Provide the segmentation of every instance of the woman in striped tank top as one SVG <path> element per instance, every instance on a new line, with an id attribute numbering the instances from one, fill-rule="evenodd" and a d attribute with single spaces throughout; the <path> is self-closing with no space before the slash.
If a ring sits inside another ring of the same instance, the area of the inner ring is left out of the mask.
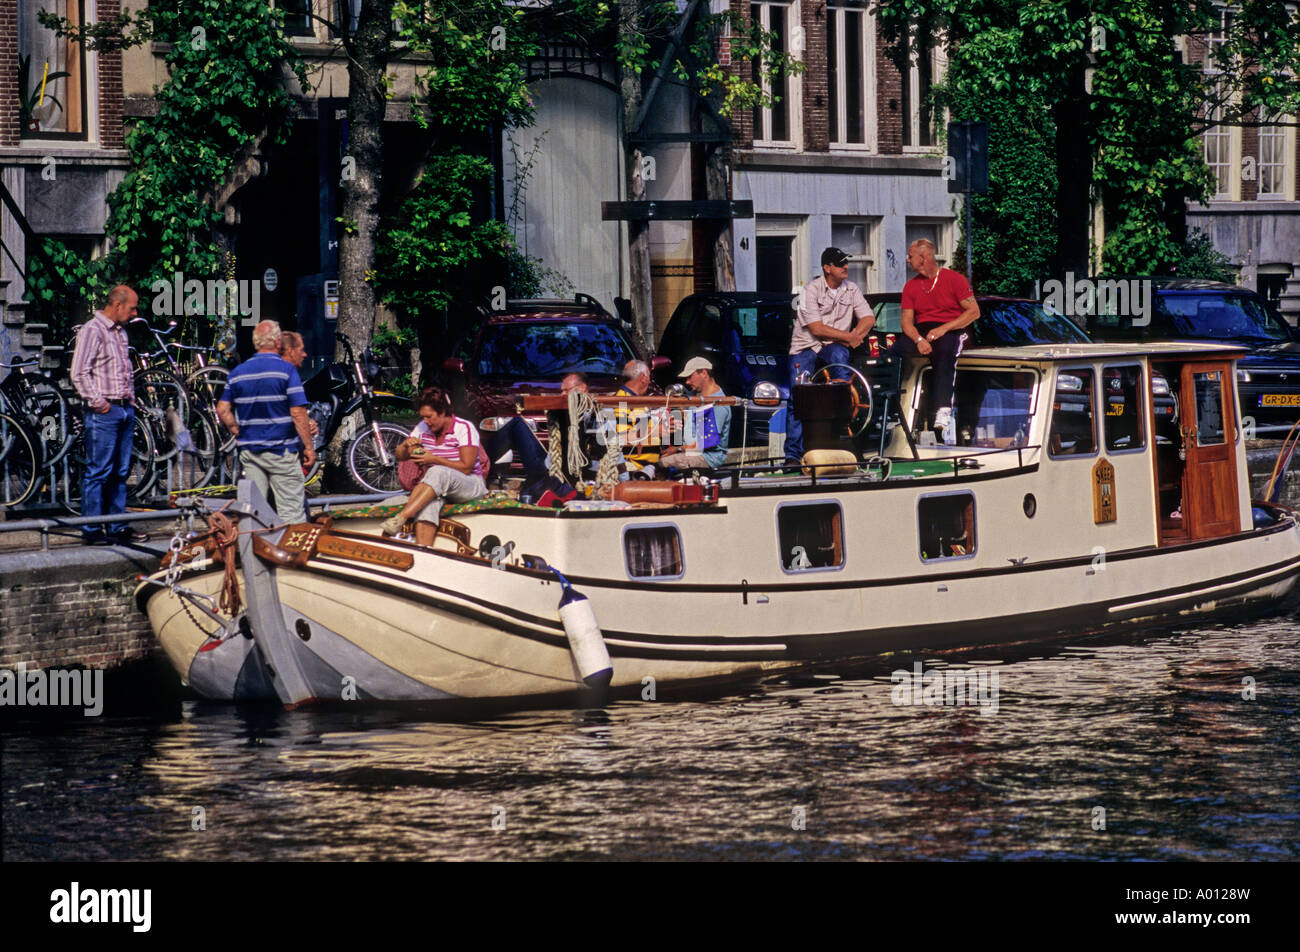
<path id="1" fill-rule="evenodd" d="M 439 387 L 429 387 L 422 392 L 415 403 L 422 421 L 396 449 L 395 454 L 399 461 L 409 460 L 430 465 L 421 482 L 415 487 L 402 511 L 386 520 L 381 527 L 385 535 L 396 535 L 408 519 L 415 519 L 415 540 L 420 545 L 433 546 L 441 508 L 444 502 L 466 502 L 486 495 L 480 435 L 471 422 L 454 416 L 449 395 Z"/>

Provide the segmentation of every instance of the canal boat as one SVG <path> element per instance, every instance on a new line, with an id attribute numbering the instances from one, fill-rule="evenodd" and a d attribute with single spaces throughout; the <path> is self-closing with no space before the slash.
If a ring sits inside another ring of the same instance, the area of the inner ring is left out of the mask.
<path id="1" fill-rule="evenodd" d="M 622 500 L 577 502 L 547 510 L 502 495 L 445 512 L 434 547 L 379 535 L 380 512 L 337 513 L 311 523 L 282 527 L 255 489 L 245 484 L 209 535 L 182 545 L 138 590 L 138 599 L 177 674 L 202 696 L 222 700 L 273 698 L 286 705 L 357 699 L 427 701 L 571 696 L 592 685 L 624 690 L 745 677 L 816 661 L 888 652 L 993 645 L 1195 620 L 1268 607 L 1289 593 L 1300 571 L 1300 528 L 1289 509 L 1252 501 L 1236 393 L 1235 348 L 1205 344 L 1035 346 L 966 351 L 958 367 L 953 441 L 927 440 L 922 429 L 932 372 L 924 359 L 905 364 L 894 390 L 898 420 L 879 452 L 797 472 L 759 466 L 732 468 L 708 482 L 626 484 Z"/>

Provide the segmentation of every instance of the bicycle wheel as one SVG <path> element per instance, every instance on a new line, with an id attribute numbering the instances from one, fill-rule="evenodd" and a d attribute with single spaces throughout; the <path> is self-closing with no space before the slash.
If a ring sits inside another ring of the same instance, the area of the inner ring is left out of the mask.
<path id="1" fill-rule="evenodd" d="M 208 366 L 194 371 L 185 378 L 185 384 L 195 401 L 209 410 L 215 415 L 215 408 L 226 386 L 229 372 L 224 366 Z"/>
<path id="2" fill-rule="evenodd" d="M 386 466 L 379 450 L 380 444 L 377 440 L 373 429 L 367 428 L 349 443 L 346 453 L 347 465 L 349 476 L 360 491 L 375 493 L 399 493 L 403 491 L 398 476 L 394 450 L 408 435 L 408 430 L 393 424 L 378 424 L 380 438 L 390 461 Z"/>
<path id="3" fill-rule="evenodd" d="M 149 419 L 136 413 L 134 424 L 131 457 L 131 468 L 127 478 L 127 497 L 129 502 L 138 503 L 147 499 L 159 477 L 156 431 Z"/>
<path id="4" fill-rule="evenodd" d="M 5 414 L 0 414 L 0 505 L 7 507 L 16 507 L 28 499 L 35 490 L 39 469 L 37 453 L 30 438 L 15 419 Z"/>
<path id="5" fill-rule="evenodd" d="M 72 446 L 74 431 L 71 424 L 74 414 L 64 393 L 55 385 L 41 381 L 32 384 L 32 396 L 41 428 L 41 436 L 45 451 L 45 467 L 51 467 L 61 462 Z"/>
<path id="6" fill-rule="evenodd" d="M 131 464 L 127 479 L 127 499 L 129 503 L 136 504 L 144 501 L 158 480 L 158 470 L 152 428 L 147 419 L 137 414 L 133 424 Z M 79 510 L 83 476 L 87 463 L 84 425 L 78 423 L 75 427 L 73 444 L 68 453 L 68 501 L 74 510 Z"/>
<path id="7" fill-rule="evenodd" d="M 218 446 L 216 433 L 211 422 L 205 414 L 193 413 L 187 427 L 189 442 L 179 454 L 175 463 L 175 477 L 173 481 L 173 489 L 194 489 L 208 485 L 217 473 Z"/>
<path id="8" fill-rule="evenodd" d="M 191 410 L 191 402 L 184 382 L 169 369 L 160 367 L 148 367 L 135 373 L 134 380 L 137 414 L 140 408 L 153 408 L 165 412 L 170 409 L 176 411 L 183 421 L 187 421 Z"/>

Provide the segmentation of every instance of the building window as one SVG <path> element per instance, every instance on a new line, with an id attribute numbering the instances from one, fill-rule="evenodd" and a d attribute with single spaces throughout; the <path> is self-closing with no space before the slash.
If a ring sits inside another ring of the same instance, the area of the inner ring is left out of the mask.
<path id="1" fill-rule="evenodd" d="M 83 46 L 41 25 L 37 13 L 45 11 L 65 19 L 77 27 L 85 22 L 84 3 L 80 0 L 18 0 L 19 54 L 19 114 L 22 137 L 86 139 L 86 64 Z"/>
<path id="2" fill-rule="evenodd" d="M 878 289 L 876 265 L 875 242 L 877 219 L 860 220 L 833 218 L 831 244 L 851 255 L 848 267 L 848 278 L 866 292 Z"/>
<path id="3" fill-rule="evenodd" d="M 951 253 L 948 243 L 951 222 L 946 220 L 942 221 L 908 218 L 905 225 L 906 247 L 910 248 L 912 243 L 921 239 L 929 240 L 934 246 L 937 263 L 944 268 L 948 266 Z"/>
<path id="4" fill-rule="evenodd" d="M 920 557 L 923 562 L 973 557 L 976 551 L 975 510 L 973 493 L 958 492 L 923 496 L 918 501 L 918 528 Z"/>
<path id="5" fill-rule="evenodd" d="M 804 252 L 805 243 L 800 239 L 807 221 L 797 216 L 759 215 L 756 219 L 756 290 L 783 293 L 795 293 L 804 284 L 807 258 Z"/>
<path id="6" fill-rule="evenodd" d="M 1221 125 L 1216 125 L 1206 130 L 1203 137 L 1205 161 L 1215 179 L 1214 198 L 1230 199 L 1232 189 L 1231 130 Z M 1214 108 L 1209 120 L 1216 123 L 1221 117 L 1222 109 Z"/>
<path id="7" fill-rule="evenodd" d="M 784 571 L 791 573 L 842 568 L 845 561 L 842 511 L 840 505 L 834 502 L 782 504 L 777 507 L 777 524 L 781 563 Z"/>
<path id="8" fill-rule="evenodd" d="M 1096 453 L 1096 436 L 1094 412 L 1094 371 L 1090 368 L 1072 368 L 1058 371 L 1049 442 L 1049 452 L 1052 457 L 1090 456 Z"/>
<path id="9" fill-rule="evenodd" d="M 769 94 L 775 99 L 771 108 L 756 108 L 753 114 L 755 143 L 791 145 L 794 137 L 793 130 L 791 97 L 793 85 L 789 76 L 783 74 L 772 77 L 763 75 L 760 61 L 756 58 L 753 63 L 752 81 L 761 86 L 765 94 Z M 774 52 L 789 53 L 791 49 L 790 39 L 794 9 L 792 5 L 779 3 L 752 3 L 750 9 L 752 21 L 764 31 L 775 33 Z"/>
<path id="10" fill-rule="evenodd" d="M 663 580 L 679 578 L 684 574 L 684 563 L 682 543 L 679 531 L 673 524 L 626 527 L 624 535 L 624 549 L 626 569 L 629 578 Z"/>
<path id="11" fill-rule="evenodd" d="M 1145 392 L 1142 367 L 1135 365 L 1109 366 L 1103 368 L 1104 389 L 1103 394 L 1103 425 L 1107 450 L 1111 452 L 1121 452 L 1141 449 L 1145 446 L 1144 433 L 1145 414 L 1141 396 Z"/>
<path id="12" fill-rule="evenodd" d="M 311 18 L 312 6 L 312 0 L 274 0 L 272 6 L 281 10 L 284 20 L 284 30 L 287 35 L 310 38 L 314 36 L 314 26 Z"/>
<path id="13" fill-rule="evenodd" d="M 1280 125 L 1259 127 L 1258 198 L 1286 199 L 1288 195 L 1287 183 L 1288 151 L 1288 128 Z M 1269 121 L 1280 122 L 1280 117 L 1275 116 Z"/>
<path id="14" fill-rule="evenodd" d="M 1275 310 L 1280 308 L 1282 296 L 1285 292 L 1285 288 L 1292 271 L 1291 266 L 1286 264 L 1260 265 L 1257 269 L 1257 292 L 1267 300 Z"/>
<path id="15" fill-rule="evenodd" d="M 829 102 L 830 142 L 837 146 L 876 147 L 874 18 L 864 4 L 855 4 L 842 0 L 827 10 L 827 59 Z"/>
<path id="16" fill-rule="evenodd" d="M 906 39 L 909 67 L 902 83 L 902 109 L 903 115 L 902 144 L 905 151 L 929 150 L 936 146 L 939 117 L 935 116 L 930 98 L 932 87 L 942 80 L 946 62 L 941 42 L 933 38 L 919 38 L 913 30 Z"/>

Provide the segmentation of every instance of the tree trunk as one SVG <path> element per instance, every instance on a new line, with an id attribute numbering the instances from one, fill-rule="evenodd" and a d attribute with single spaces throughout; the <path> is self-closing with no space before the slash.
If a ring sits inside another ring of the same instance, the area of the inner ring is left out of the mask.
<path id="1" fill-rule="evenodd" d="M 627 221 L 630 285 L 629 292 L 634 322 L 643 340 L 649 348 L 653 349 L 655 338 L 650 263 L 650 226 L 648 221 Z M 642 102 L 642 91 L 639 73 L 624 66 L 621 71 L 620 83 L 623 106 L 623 125 L 626 136 L 631 133 Z M 629 201 L 646 201 L 646 195 L 642 152 L 639 147 L 625 140 L 625 151 Z M 620 33 L 635 29 L 636 21 L 620 17 L 619 25 Z"/>
<path id="2" fill-rule="evenodd" d="M 339 327 L 359 349 L 368 346 L 372 333 L 375 311 L 375 294 L 365 275 L 373 266 L 383 159 L 382 126 L 386 105 L 384 80 L 390 51 L 393 0 L 367 0 L 362 5 L 349 59 L 348 138 L 341 176 L 343 196 L 339 259 Z"/>
<path id="3" fill-rule="evenodd" d="M 734 258 L 732 244 L 733 229 L 731 219 L 725 219 L 718 223 L 713 249 L 715 288 L 719 291 L 735 291 Z M 727 146 L 718 144 L 712 147 L 706 159 L 705 182 L 707 200 L 730 200 Z"/>
<path id="4" fill-rule="evenodd" d="M 1092 125 L 1084 83 L 1084 69 L 1081 65 L 1071 70 L 1070 87 L 1074 92 L 1064 97 L 1053 106 L 1056 132 L 1055 146 L 1058 175 L 1057 201 L 1058 217 L 1058 240 L 1053 272 L 1061 280 L 1066 272 L 1072 272 L 1079 278 L 1091 273 L 1090 263 L 1089 228 L 1092 216 L 1092 207 L 1090 199 L 1092 166 L 1090 147 Z"/>
<path id="5" fill-rule="evenodd" d="M 347 335 L 358 352 L 368 346 L 372 336 L 376 304 L 373 286 L 366 278 L 374 263 L 383 157 L 382 124 L 386 107 L 385 76 L 390 53 L 393 0 L 366 0 L 361 8 L 348 59 L 349 91 L 347 109 L 349 126 L 344 161 L 339 171 L 343 195 L 339 249 L 339 307 L 338 330 Z M 354 426 L 346 424 L 340 427 L 328 449 L 330 464 L 338 465 L 345 442 L 354 434 Z M 336 345 L 336 360 L 344 360 L 343 348 Z"/>

